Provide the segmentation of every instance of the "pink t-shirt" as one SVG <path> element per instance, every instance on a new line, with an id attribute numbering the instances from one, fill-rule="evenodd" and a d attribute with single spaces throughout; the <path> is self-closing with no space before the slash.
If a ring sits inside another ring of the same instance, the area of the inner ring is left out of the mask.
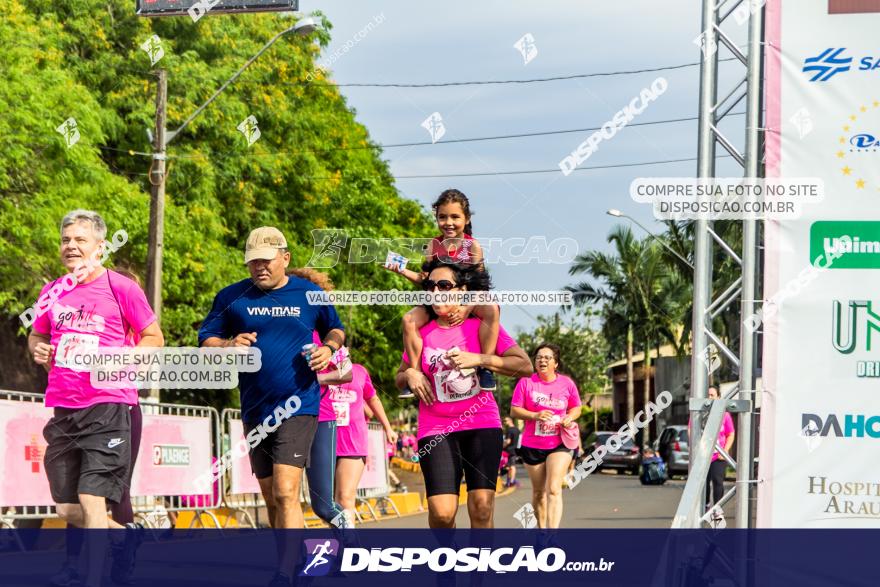
<path id="1" fill-rule="evenodd" d="M 420 330 L 423 342 L 421 369 L 430 382 L 436 399 L 430 407 L 423 402 L 419 403 L 418 427 L 417 436 L 419 440 L 427 436 L 483 428 L 502 428 L 498 407 L 492 392 L 481 392 L 476 374 L 471 375 L 467 380 L 458 380 L 453 384 L 447 383 L 446 379 L 452 371 L 441 359 L 453 346 L 467 352 L 480 353 L 479 327 L 480 319 L 470 318 L 457 327 L 440 327 L 434 319 Z M 517 343 L 501 327 L 495 353 L 500 356 Z M 408 359 L 404 353 L 403 361 L 408 365 Z"/>
<path id="2" fill-rule="evenodd" d="M 560 422 L 571 408 L 582 405 L 576 383 L 568 377 L 559 373 L 552 382 L 544 382 L 536 372 L 529 377 L 520 378 L 514 390 L 510 404 L 536 413 L 547 409 L 559 418 L 554 421 L 548 422 L 526 420 L 522 436 L 522 446 L 539 449 L 554 449 L 562 443 Z"/>
<path id="3" fill-rule="evenodd" d="M 724 447 L 727 439 L 735 430 L 732 417 L 729 412 L 725 412 L 719 432 L 716 443 Z M 723 458 L 716 448 L 713 452 L 712 461 L 719 460 Z M 691 425 L 691 421 L 689 418 L 688 423 L 688 437 L 692 438 Z"/>
<path id="4" fill-rule="evenodd" d="M 457 262 L 471 264 L 475 262 L 473 245 L 474 241 L 472 235 L 464 234 L 461 240 L 461 247 L 457 248 L 453 246 L 450 251 L 444 245 L 445 240 L 443 236 L 434 237 L 431 242 L 431 255 L 436 258 L 441 257 L 449 257 Z M 448 243 L 451 244 L 452 240 L 451 238 Z"/>
<path id="5" fill-rule="evenodd" d="M 319 421 L 336 421 L 336 456 L 367 456 L 367 426 L 364 410 L 364 402 L 377 394 L 366 369 L 361 364 L 353 364 L 352 369 L 352 381 L 342 385 L 331 385 L 323 388 L 319 411 Z"/>
<path id="6" fill-rule="evenodd" d="M 330 365 L 317 373 L 320 375 L 331 373 L 338 374 L 341 370 L 344 374 L 353 367 L 349 356 L 347 347 L 343 346 L 332 355 Z M 328 392 L 328 386 L 320 386 L 321 400 L 319 408 L 318 422 L 326 422 L 336 420 L 336 415 L 331 404 L 325 404 L 324 399 Z M 313 340 L 317 345 L 321 346 L 322 342 L 317 332 L 313 330 Z M 336 369 L 339 362 L 340 369 Z"/>
<path id="7" fill-rule="evenodd" d="M 100 403 L 121 403 L 135 405 L 138 401 L 137 389 L 97 389 L 91 385 L 89 371 L 77 371 L 68 367 L 67 359 L 71 354 L 101 347 L 117 347 L 132 346 L 132 337 L 126 333 L 130 330 L 138 333 L 157 320 L 143 292 L 135 282 L 116 272 L 108 270 L 92 282 L 78 284 L 71 291 L 62 292 L 47 312 L 38 317 L 33 324 L 34 331 L 49 336 L 56 353 L 49 373 L 45 399 L 45 406 L 81 409 Z M 42 288 L 41 296 L 53 286 L 51 282 Z"/>
<path id="8" fill-rule="evenodd" d="M 732 417 L 729 412 L 725 412 L 720 430 L 717 439 L 717 444 L 724 448 L 727 438 L 735 431 Z M 719 452 L 715 450 L 712 457 L 712 462 L 723 458 Z"/>

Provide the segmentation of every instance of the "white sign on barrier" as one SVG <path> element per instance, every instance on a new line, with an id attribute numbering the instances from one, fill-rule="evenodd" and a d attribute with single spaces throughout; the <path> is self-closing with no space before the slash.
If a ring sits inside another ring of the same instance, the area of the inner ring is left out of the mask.
<path id="1" fill-rule="evenodd" d="M 144 414 L 142 435 L 137 463 L 132 479 L 131 496 L 168 495 L 193 495 L 194 480 L 212 466 L 212 441 L 210 417 Z"/>
<path id="2" fill-rule="evenodd" d="M 381 489 L 386 487 L 387 483 L 387 461 L 385 443 L 385 435 L 384 430 L 368 427 L 368 454 L 365 468 L 357 489 Z"/>
<path id="3" fill-rule="evenodd" d="M 42 402 L 31 402 L 0 400 L 0 484 L 0 506 L 40 506 L 55 505 L 51 495 L 43 461 L 46 447 L 46 443 L 42 431 L 52 415 L 52 409 L 44 407 Z"/>
<path id="4" fill-rule="evenodd" d="M 261 493 L 260 487 L 256 478 L 253 474 L 247 453 L 239 457 L 234 450 L 230 456 L 232 459 L 230 473 L 231 477 L 231 484 L 229 493 L 235 495 L 244 494 Z M 230 419 L 229 424 L 230 446 L 234 447 L 245 439 L 243 424 L 242 420 L 238 419 Z"/>

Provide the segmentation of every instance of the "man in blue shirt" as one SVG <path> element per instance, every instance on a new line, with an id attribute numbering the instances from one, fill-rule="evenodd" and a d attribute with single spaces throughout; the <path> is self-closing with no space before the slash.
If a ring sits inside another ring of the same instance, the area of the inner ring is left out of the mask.
<path id="1" fill-rule="evenodd" d="M 256 373 L 239 373 L 242 416 L 249 442 L 251 465 L 267 504 L 270 520 L 274 528 L 304 528 L 300 499 L 302 475 L 317 426 L 320 392 L 316 374 L 329 365 L 332 354 L 343 345 L 345 338 L 342 324 L 333 305 L 309 305 L 305 292 L 323 291 L 311 282 L 285 273 L 291 258 L 284 235 L 274 227 L 262 227 L 251 231 L 245 250 L 245 262 L 252 277 L 226 287 L 217 294 L 211 310 L 199 330 L 199 345 L 209 347 L 253 346 L 261 350 L 261 368 Z M 310 363 L 302 354 L 302 346 L 312 342 L 316 330 L 323 344 L 312 351 Z M 277 417 L 279 407 L 287 411 L 287 418 Z M 299 406 L 291 417 L 291 406 Z"/>

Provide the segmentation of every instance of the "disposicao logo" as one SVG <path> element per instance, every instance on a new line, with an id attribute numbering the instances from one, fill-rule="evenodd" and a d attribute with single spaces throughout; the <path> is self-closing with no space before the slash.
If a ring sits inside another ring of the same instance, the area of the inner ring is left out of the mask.
<path id="1" fill-rule="evenodd" d="M 308 558 L 300 576 L 305 576 L 314 577 L 327 575 L 331 569 L 339 554 L 339 541 L 332 539 L 307 539 L 304 541 Z"/>

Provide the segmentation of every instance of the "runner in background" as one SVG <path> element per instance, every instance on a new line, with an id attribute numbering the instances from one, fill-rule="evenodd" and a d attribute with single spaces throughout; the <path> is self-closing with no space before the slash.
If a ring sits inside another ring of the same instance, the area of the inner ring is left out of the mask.
<path id="1" fill-rule="evenodd" d="M 318 425 L 317 420 L 320 398 L 320 387 L 316 374 L 329 366 L 332 354 L 343 345 L 345 337 L 342 324 L 333 306 L 309 305 L 306 292 L 321 292 L 320 288 L 306 280 L 285 274 L 291 258 L 284 235 L 275 227 L 262 227 L 252 231 L 247 240 L 244 259 L 251 276 L 219 291 L 199 333 L 199 344 L 206 347 L 253 346 L 261 350 L 261 367 L 258 372 L 239 374 L 242 416 L 246 435 L 267 419 L 273 420 L 276 407 L 288 405 L 293 396 L 300 400 L 297 413 L 283 420 L 260 444 L 249 451 L 251 465 L 265 499 L 272 527 L 278 529 L 299 529 L 305 527 L 300 499 L 303 469 L 309 464 L 309 455 Z M 288 542 L 287 533 L 277 533 L 278 571 L 269 584 L 273 587 L 290 586 L 299 550 Z M 321 346 L 312 350 L 308 363 L 302 351 L 304 346 L 312 343 L 314 330 L 323 337 Z"/>
<path id="2" fill-rule="evenodd" d="M 135 550 L 140 539 L 139 528 L 130 522 L 125 526 L 107 518 L 107 502 L 121 504 L 129 484 L 132 458 L 131 409 L 138 404 L 137 389 L 99 389 L 92 386 L 89 372 L 75 369 L 70 358 L 76 354 L 94 351 L 99 348 L 132 346 L 159 347 L 164 346 L 164 338 L 155 316 L 138 284 L 116 272 L 107 270 L 99 263 L 106 246 L 107 227 L 100 215 L 93 211 L 73 210 L 61 222 L 60 257 L 76 286 L 60 293 L 46 312 L 36 317 L 27 343 L 36 363 L 44 366 L 49 373 L 44 405 L 54 408 L 54 415 L 42 432 L 48 444 L 44 459 L 48 479 L 58 515 L 72 526 L 91 529 L 128 528 L 123 545 L 114 547 L 114 570 L 119 578 L 126 579 L 134 564 Z M 101 579 L 106 535 L 99 532 L 87 534 L 87 557 L 75 560 L 81 536 L 74 532 L 71 556 L 60 574 L 52 578 L 60 583 L 97 586 Z M 44 286 L 41 297 L 65 278 Z M 118 512 L 131 518 L 131 505 L 127 501 L 127 509 Z"/>
<path id="3" fill-rule="evenodd" d="M 535 373 L 529 377 L 520 379 L 514 390 L 511 402 L 511 417 L 525 420 L 519 454 L 526 466 L 532 485 L 532 500 L 539 529 L 559 529 L 563 511 L 562 484 L 577 447 L 577 426 L 575 422 L 581 411 L 580 395 L 574 382 L 568 377 L 558 372 L 560 365 L 559 346 L 543 342 L 535 351 Z"/>
<path id="4" fill-rule="evenodd" d="M 456 263 L 477 265 L 484 271 L 482 249 L 472 235 L 471 213 L 468 198 L 459 190 L 449 189 L 441 193 L 432 206 L 441 234 L 431 241 L 431 249 L 425 259 L 426 264 L 436 259 L 445 257 Z M 500 325 L 500 309 L 495 305 L 462 306 L 453 312 L 449 319 L 451 325 L 458 327 L 471 313 L 481 320 L 479 333 L 481 352 L 491 355 L 495 353 Z M 410 367 L 417 369 L 423 346 L 420 330 L 427 324 L 431 317 L 424 307 L 420 306 L 410 310 L 403 318 L 404 348 L 410 360 Z M 477 369 L 481 389 L 492 392 L 496 389 L 495 377 L 489 369 Z M 424 270 L 420 273 L 405 268 L 398 273 L 420 286 L 427 275 Z M 400 398 L 413 398 L 413 390 L 403 388 Z M 396 266 L 386 268 L 397 271 Z M 427 393 L 428 389 L 422 389 L 422 394 Z"/>
<path id="5" fill-rule="evenodd" d="M 713 452 L 712 459 L 707 477 L 706 488 L 706 495 L 707 507 L 712 509 L 711 525 L 718 530 L 726 527 L 726 521 L 723 510 L 718 504 L 724 494 L 724 479 L 727 466 L 727 462 L 717 449 L 719 445 L 730 455 L 735 439 L 735 430 L 732 417 L 729 412 L 725 412 L 716 442 L 716 448 Z M 709 387 L 707 395 L 709 400 L 718 400 L 720 396 L 717 387 Z"/>
<path id="6" fill-rule="evenodd" d="M 430 528 L 454 528 L 462 475 L 466 480 L 468 491 L 468 512 L 472 528 L 493 528 L 494 500 L 502 449 L 501 419 L 493 393 L 482 390 L 476 374 L 465 375 L 463 369 L 480 367 L 511 376 L 529 374 L 532 369 L 528 357 L 504 330 L 500 330 L 495 354 L 480 353 L 480 319 L 470 317 L 457 327 L 451 324 L 450 313 L 461 308 L 453 305 L 435 305 L 425 307 L 432 320 L 420 330 L 425 349 L 418 368 L 411 367 L 409 358 L 405 353 L 395 379 L 398 389 L 408 386 L 419 396 L 418 433 L 418 456 L 426 486 Z M 447 291 L 489 290 L 489 275 L 477 265 L 452 263 L 441 258 L 426 264 L 427 276 L 422 285 L 428 291 Z"/>
<path id="7" fill-rule="evenodd" d="M 345 510 L 336 500 L 335 478 L 336 458 L 336 419 L 332 409 L 326 410 L 325 403 L 330 385 L 339 385 L 351 382 L 353 377 L 352 367 L 347 348 L 342 347 L 335 351 L 327 368 L 318 373 L 317 378 L 320 385 L 321 401 L 318 414 L 318 422 L 314 440 L 311 446 L 308 465 L 305 470 L 308 481 L 310 504 L 315 514 L 328 524 L 333 524 Z M 334 285 L 327 274 L 308 268 L 294 268 L 288 274 L 311 282 L 326 292 L 333 291 Z M 320 338 L 317 332 L 313 332 L 313 340 L 314 344 L 320 344 Z"/>
<path id="8" fill-rule="evenodd" d="M 350 528 L 354 527 L 356 519 L 355 509 L 357 488 L 364 470 L 368 453 L 368 429 L 364 410 L 366 406 L 383 426 L 387 442 L 395 443 L 398 435 L 393 431 L 367 371 L 361 364 L 354 364 L 352 370 L 353 378 L 350 383 L 328 386 L 328 392 L 322 397 L 321 408 L 322 414 L 335 417 L 336 437 L 335 479 L 336 483 L 335 500 L 342 506 L 344 513 L 344 525 L 337 523 L 340 527 Z"/>
<path id="9" fill-rule="evenodd" d="M 515 461 L 517 454 L 517 448 L 521 434 L 519 429 L 513 420 L 509 416 L 504 418 L 504 423 L 506 428 L 503 447 L 508 456 L 507 471 L 507 478 L 505 481 L 505 487 L 512 487 L 519 486 L 519 482 L 516 479 L 516 472 Z"/>

